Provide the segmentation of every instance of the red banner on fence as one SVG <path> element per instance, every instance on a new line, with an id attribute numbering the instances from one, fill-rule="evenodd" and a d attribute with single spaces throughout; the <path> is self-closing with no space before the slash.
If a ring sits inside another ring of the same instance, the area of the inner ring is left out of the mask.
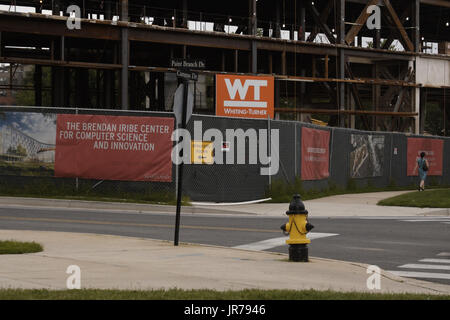
<path id="1" fill-rule="evenodd" d="M 303 127 L 301 136 L 302 138 L 302 150 L 301 173 L 302 180 L 317 180 L 327 178 L 329 177 L 329 150 L 330 132 L 328 131 Z"/>
<path id="2" fill-rule="evenodd" d="M 417 160 L 420 156 L 420 152 L 425 152 L 426 156 L 425 157 L 428 161 L 430 167 L 429 168 L 428 175 L 434 175 L 438 176 L 442 175 L 443 167 L 443 140 L 438 139 L 416 138 L 408 138 L 407 143 L 407 176 L 418 176 Z"/>
<path id="3" fill-rule="evenodd" d="M 173 130 L 174 122 L 172 118 L 91 115 L 72 115 L 58 114 L 57 121 L 55 163 L 55 177 L 77 177 L 89 179 L 135 181 L 151 181 L 172 182 L 172 165 L 171 156 L 172 144 L 171 137 Z"/>

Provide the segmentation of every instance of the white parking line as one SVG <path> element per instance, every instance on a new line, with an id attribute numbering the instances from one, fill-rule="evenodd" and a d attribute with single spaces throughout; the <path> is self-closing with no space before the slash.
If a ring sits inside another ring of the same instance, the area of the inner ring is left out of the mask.
<path id="1" fill-rule="evenodd" d="M 450 258 L 450 252 L 444 252 L 437 254 L 437 256 L 449 256 Z"/>
<path id="2" fill-rule="evenodd" d="M 290 238 L 286 235 L 285 237 L 281 237 L 269 239 L 248 244 L 236 246 L 233 248 L 242 249 L 256 251 L 260 251 L 270 249 L 275 247 L 282 246 L 286 245 L 286 240 Z M 330 233 L 318 233 L 310 232 L 307 237 L 311 240 L 328 237 L 335 236 L 339 235 L 338 234 Z"/>
<path id="3" fill-rule="evenodd" d="M 393 271 L 389 270 L 386 272 L 389 272 L 395 275 L 403 277 L 421 278 L 440 279 L 445 279 L 450 280 L 450 274 L 440 273 L 435 273 L 419 272 L 399 271 Z"/>
<path id="4" fill-rule="evenodd" d="M 407 264 L 399 266 L 399 268 L 419 269 L 425 269 L 442 270 L 450 270 L 450 266 L 448 265 L 439 265 L 421 264 Z"/>
<path id="5" fill-rule="evenodd" d="M 419 261 L 419 262 L 423 262 L 436 263 L 450 263 L 450 259 L 422 259 L 420 260 Z"/>
<path id="6" fill-rule="evenodd" d="M 408 222 L 439 222 L 450 223 L 450 220 L 448 219 L 409 219 L 405 220 L 401 220 L 399 221 Z"/>

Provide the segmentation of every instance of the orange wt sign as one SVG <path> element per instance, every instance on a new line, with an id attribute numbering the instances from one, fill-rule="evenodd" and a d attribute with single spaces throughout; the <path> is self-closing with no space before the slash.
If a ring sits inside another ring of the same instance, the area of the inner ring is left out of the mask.
<path id="1" fill-rule="evenodd" d="M 216 75 L 216 115 L 220 116 L 250 118 L 261 118 L 274 117 L 274 77 L 247 76 L 225 75 Z"/>

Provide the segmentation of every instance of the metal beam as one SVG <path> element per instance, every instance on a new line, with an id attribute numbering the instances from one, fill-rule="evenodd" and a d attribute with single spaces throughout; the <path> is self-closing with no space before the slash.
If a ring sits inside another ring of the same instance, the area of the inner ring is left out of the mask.
<path id="1" fill-rule="evenodd" d="M 308 7 L 316 25 L 320 27 L 327 37 L 331 44 L 337 43 L 336 42 L 336 38 L 335 40 L 334 36 L 329 28 L 324 21 L 322 21 L 319 13 L 315 7 L 311 2 L 308 2 Z"/>
<path id="2" fill-rule="evenodd" d="M 413 118 L 419 114 L 415 112 L 396 112 L 376 111 L 354 110 L 346 110 L 324 109 L 307 109 L 303 108 L 299 109 L 289 108 L 274 108 L 275 112 L 284 113 L 303 113 L 322 114 L 337 115 L 335 114 L 356 115 L 379 116 L 402 117 L 408 117 Z"/>
<path id="3" fill-rule="evenodd" d="M 128 84 L 128 77 L 129 55 L 129 50 L 128 29 L 123 27 L 122 31 L 121 52 L 122 69 L 121 72 L 121 106 L 122 110 L 129 110 Z"/>
<path id="4" fill-rule="evenodd" d="M 351 45 L 354 41 L 354 39 L 358 34 L 364 25 L 365 21 L 366 22 L 370 15 L 367 11 L 367 10 L 369 6 L 377 4 L 379 0 L 370 0 L 365 7 L 350 30 L 345 37 L 345 40 L 347 44 Z"/>
<path id="5" fill-rule="evenodd" d="M 394 33 L 392 31 L 389 36 L 384 43 L 382 49 L 389 50 L 390 45 L 391 46 L 395 39 Z M 412 7 L 407 5 L 400 17 L 400 20 L 403 25 L 404 21 L 405 23 L 407 18 L 410 14 L 411 8 Z M 412 0 L 415 1 L 420 1 L 418 0 Z"/>
<path id="6" fill-rule="evenodd" d="M 393 20 L 395 25 L 400 33 L 404 43 L 405 43 L 408 50 L 410 51 L 414 51 L 414 46 L 410 39 L 409 38 L 400 20 L 392 6 L 390 2 L 390 0 L 383 0 L 390 15 Z"/>
<path id="7" fill-rule="evenodd" d="M 121 9 L 120 20 L 123 21 L 129 21 L 128 4 L 128 0 L 121 0 Z"/>
<path id="8" fill-rule="evenodd" d="M 322 23 L 325 24 L 330 14 L 332 7 L 333 9 L 334 1 L 336 0 L 328 0 L 328 2 L 327 4 L 321 13 L 319 18 Z M 319 29 L 318 28 L 314 28 L 313 30 L 308 37 L 309 38 L 305 41 L 312 42 L 313 42 L 319 32 L 318 33 Z"/>
<path id="9" fill-rule="evenodd" d="M 412 19 L 414 29 L 413 30 L 413 38 L 415 50 L 415 52 L 420 52 L 421 50 L 420 28 L 420 0 L 413 0 L 413 21 Z"/>
<path id="10" fill-rule="evenodd" d="M 450 8 L 450 1 L 438 0 L 420 0 L 421 3 L 428 5 L 443 7 Z"/>

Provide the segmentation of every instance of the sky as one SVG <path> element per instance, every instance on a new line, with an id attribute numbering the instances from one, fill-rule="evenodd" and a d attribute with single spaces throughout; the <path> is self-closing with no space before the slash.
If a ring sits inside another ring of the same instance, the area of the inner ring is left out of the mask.
<path id="1" fill-rule="evenodd" d="M 43 114 L 39 113 L 11 112 L 5 112 L 6 119 L 0 118 L 0 130 L 4 125 L 9 125 L 13 127 L 23 133 L 29 136 L 42 143 L 55 145 L 56 137 L 56 114 L 48 114 L 44 116 Z"/>

